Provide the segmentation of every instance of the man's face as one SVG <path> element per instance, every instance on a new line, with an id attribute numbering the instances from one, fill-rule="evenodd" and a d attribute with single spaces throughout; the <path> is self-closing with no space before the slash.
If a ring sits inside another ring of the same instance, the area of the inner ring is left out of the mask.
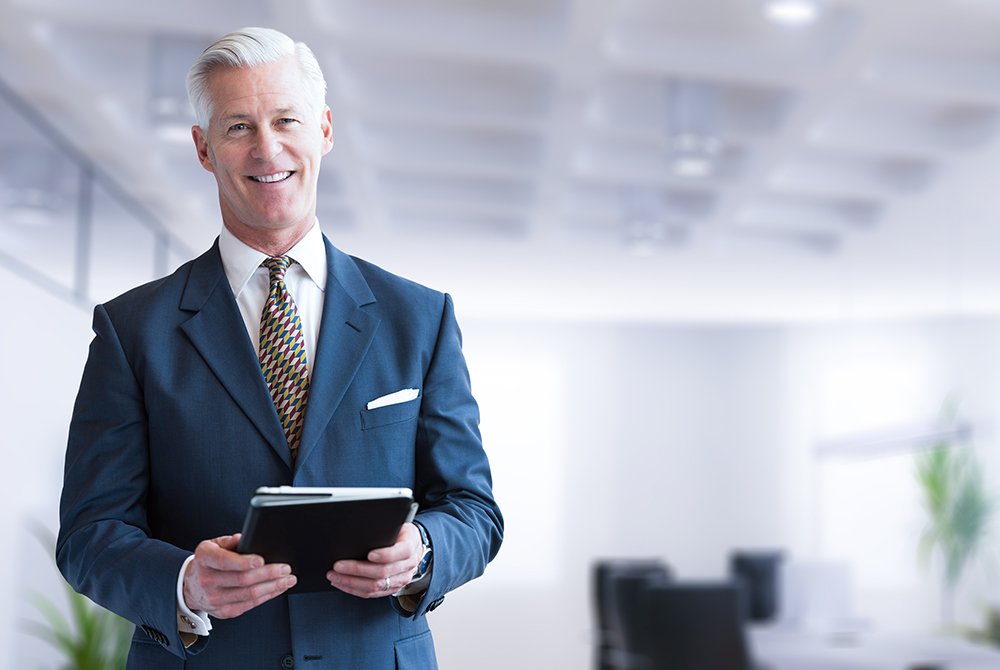
<path id="1" fill-rule="evenodd" d="M 332 122 L 329 107 L 318 110 L 310 99 L 294 57 L 290 56 L 275 63 L 249 68 L 220 68 L 210 75 L 208 89 L 213 109 L 208 130 L 193 127 L 193 136 L 201 164 L 216 176 L 223 222 L 241 240 L 259 248 L 261 241 L 290 238 L 293 243 L 311 226 L 315 217 L 317 182 L 321 159 L 332 147 Z"/>

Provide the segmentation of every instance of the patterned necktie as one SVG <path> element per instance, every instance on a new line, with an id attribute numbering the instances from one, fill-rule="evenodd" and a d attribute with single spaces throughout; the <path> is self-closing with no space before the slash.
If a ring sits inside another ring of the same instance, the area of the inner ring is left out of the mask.
<path id="1" fill-rule="evenodd" d="M 294 261 L 287 256 L 267 258 L 262 264 L 270 272 L 270 290 L 262 312 L 260 331 L 260 361 L 263 373 L 285 433 L 294 462 L 301 435 L 302 426 L 309 387 L 307 361 L 301 321 L 295 304 L 287 289 L 284 279 L 286 270 Z"/>

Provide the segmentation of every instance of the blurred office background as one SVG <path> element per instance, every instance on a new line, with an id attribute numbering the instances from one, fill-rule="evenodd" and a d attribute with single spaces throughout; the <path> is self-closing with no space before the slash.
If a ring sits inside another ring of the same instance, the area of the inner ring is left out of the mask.
<path id="1" fill-rule="evenodd" d="M 41 620 L 34 593 L 63 605 L 59 576 L 30 527 L 55 528 L 67 423 L 87 351 L 92 305 L 170 271 L 211 244 L 220 226 L 214 179 L 198 165 L 189 135 L 191 118 L 183 86 L 187 66 L 212 39 L 244 24 L 272 26 L 310 44 L 326 71 L 337 139 L 321 173 L 319 217 L 325 231 L 342 249 L 454 295 L 509 534 L 486 577 L 457 591 L 431 616 L 443 668 L 586 668 L 596 636 L 589 589 L 593 562 L 607 557 L 659 557 L 685 579 L 725 579 L 732 550 L 781 550 L 786 565 L 819 566 L 836 576 L 836 612 L 867 630 L 933 635 L 943 626 L 940 563 L 920 564 L 917 544 L 927 521 L 914 471 L 916 454 L 941 441 L 972 452 L 992 496 L 1000 492 L 1000 5 L 991 0 L 828 0 L 781 9 L 760 0 L 177 0 L 172 2 L 0 0 L 0 280 L 6 300 L 0 350 L 4 482 L 0 492 L 0 668 L 58 668 L 57 653 L 24 630 L 24 620 Z M 988 607 L 1000 605 L 996 528 L 991 527 L 956 589 L 954 622 L 981 629 Z"/>

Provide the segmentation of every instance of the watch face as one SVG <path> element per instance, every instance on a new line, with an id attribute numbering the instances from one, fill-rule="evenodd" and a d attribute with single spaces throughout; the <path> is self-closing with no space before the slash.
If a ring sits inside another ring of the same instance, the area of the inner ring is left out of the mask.
<path id="1" fill-rule="evenodd" d="M 432 546 L 431 545 L 427 532 L 425 528 L 422 524 L 418 522 L 414 522 L 414 524 L 418 530 L 420 534 L 423 545 L 428 549 Z"/>
<path id="2" fill-rule="evenodd" d="M 429 546 L 425 545 L 424 552 L 417 568 L 417 572 L 418 578 L 423 576 L 426 572 L 429 566 L 432 556 L 432 551 Z"/>
<path id="3" fill-rule="evenodd" d="M 418 522 L 413 522 L 420 533 L 424 549 L 421 559 L 418 565 L 415 577 L 420 578 L 425 574 L 430 564 L 432 557 L 432 549 L 428 535 L 423 525 Z"/>

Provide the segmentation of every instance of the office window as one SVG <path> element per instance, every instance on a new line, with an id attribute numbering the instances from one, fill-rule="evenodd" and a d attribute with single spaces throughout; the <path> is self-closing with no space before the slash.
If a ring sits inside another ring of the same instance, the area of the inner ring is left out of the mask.
<path id="1" fill-rule="evenodd" d="M 136 286 L 154 279 L 156 240 L 150 228 L 142 222 L 101 184 L 95 184 L 94 190 L 90 279 L 87 294 L 96 302 L 104 302 Z"/>
<path id="2" fill-rule="evenodd" d="M 52 283 L 68 291 L 75 285 L 76 248 L 79 231 L 77 226 L 79 197 L 83 176 L 79 165 L 51 143 L 49 139 L 29 124 L 4 100 L 0 97 L 0 155 L 4 156 L 0 169 L 0 252 L 14 264 L 16 273 L 26 272 L 41 282 Z"/>
<path id="3" fill-rule="evenodd" d="M 857 614 L 873 619 L 882 627 L 917 625 L 924 600 L 931 599 L 916 553 L 923 522 L 923 512 L 914 473 L 914 452 L 922 445 L 905 437 L 919 434 L 919 427 L 934 420 L 947 389 L 939 359 L 930 340 L 913 331 L 907 334 L 874 333 L 848 341 L 829 342 L 830 351 L 819 372 L 817 419 L 820 442 L 839 447 L 819 454 L 816 475 L 818 550 L 823 559 L 841 561 L 850 567 Z"/>

